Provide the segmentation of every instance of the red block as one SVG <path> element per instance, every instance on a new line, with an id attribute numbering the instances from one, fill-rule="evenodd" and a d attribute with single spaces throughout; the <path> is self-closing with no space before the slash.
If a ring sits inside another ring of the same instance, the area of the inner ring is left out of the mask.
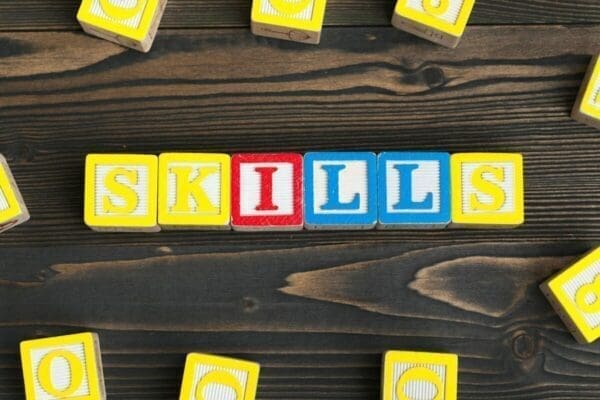
<path id="1" fill-rule="evenodd" d="M 303 155 L 292 153 L 249 153 L 247 154 L 235 154 L 232 158 L 232 217 L 231 221 L 233 229 L 238 231 L 261 230 L 279 231 L 284 230 L 301 230 L 303 226 Z"/>

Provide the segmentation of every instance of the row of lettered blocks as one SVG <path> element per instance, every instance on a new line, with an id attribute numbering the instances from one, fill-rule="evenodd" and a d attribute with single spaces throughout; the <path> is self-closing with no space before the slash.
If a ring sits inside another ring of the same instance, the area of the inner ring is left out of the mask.
<path id="1" fill-rule="evenodd" d="M 460 153 L 451 155 L 443 152 L 385 152 L 378 155 L 371 152 L 310 152 L 303 155 L 298 153 L 245 153 L 232 155 L 212 153 L 164 153 L 159 156 L 131 154 L 91 154 L 86 157 L 84 219 L 87 226 L 100 231 L 157 231 L 161 229 L 232 229 L 242 231 L 265 230 L 279 231 L 307 229 L 442 228 L 450 225 L 464 227 L 514 227 L 524 222 L 523 157 L 516 153 Z"/>

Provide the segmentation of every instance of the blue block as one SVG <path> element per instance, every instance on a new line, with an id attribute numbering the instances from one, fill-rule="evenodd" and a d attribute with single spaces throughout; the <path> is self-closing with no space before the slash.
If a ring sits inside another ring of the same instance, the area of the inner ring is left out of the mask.
<path id="1" fill-rule="evenodd" d="M 305 191 L 305 228 L 310 229 L 369 229 L 374 228 L 377 221 L 377 160 L 374 153 L 366 152 L 309 152 L 304 155 Z"/>
<path id="2" fill-rule="evenodd" d="M 450 157 L 449 153 L 433 152 L 385 152 L 378 155 L 378 176 L 379 216 L 377 225 L 379 229 L 408 228 L 420 228 L 429 229 L 446 227 L 451 219 L 450 172 Z"/>

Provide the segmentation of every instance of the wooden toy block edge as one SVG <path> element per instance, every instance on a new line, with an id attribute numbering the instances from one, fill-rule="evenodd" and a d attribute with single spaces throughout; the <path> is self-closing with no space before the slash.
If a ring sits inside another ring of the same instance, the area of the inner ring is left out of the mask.
<path id="1" fill-rule="evenodd" d="M 251 23 L 251 30 L 254 35 L 292 41 L 309 44 L 319 44 L 321 37 L 321 31 L 314 31 L 302 29 L 292 28 L 259 22 L 252 20 Z"/>
<path id="2" fill-rule="evenodd" d="M 579 122 L 595 128 L 600 130 L 600 119 L 597 119 L 583 112 L 581 107 L 586 93 L 589 85 L 591 81 L 594 71 L 600 62 L 600 55 L 593 57 L 591 62 L 587 69 L 586 73 L 579 89 L 575 103 L 571 113 L 571 117 L 575 120 Z"/>
<path id="3" fill-rule="evenodd" d="M 21 213 L 13 220 L 6 223 L 10 223 L 10 225 L 3 227 L 0 226 L 0 233 L 7 231 L 17 226 L 26 222 L 30 219 L 30 215 L 11 170 L 5 157 L 0 153 L 0 167 L 2 167 L 6 175 L 7 179 L 16 200 L 20 208 Z"/>
<path id="4" fill-rule="evenodd" d="M 566 311 L 562 306 L 558 299 L 554 294 L 548 284 L 555 278 L 551 278 L 538 286 L 554 310 L 563 322 L 569 331 L 577 341 L 578 343 L 583 344 L 587 344 L 591 343 L 578 328 L 575 322 Z"/>
<path id="5" fill-rule="evenodd" d="M 456 48 L 459 44 L 462 37 L 453 35 L 434 28 L 424 24 L 422 24 L 400 15 L 394 11 L 391 23 L 396 28 L 437 44 L 450 48 Z"/>

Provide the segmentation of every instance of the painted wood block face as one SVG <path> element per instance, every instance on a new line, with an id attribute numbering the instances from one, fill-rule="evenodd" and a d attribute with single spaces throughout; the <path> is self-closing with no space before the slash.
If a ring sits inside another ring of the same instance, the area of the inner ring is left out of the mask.
<path id="1" fill-rule="evenodd" d="M 394 12 L 392 23 L 396 28 L 403 30 L 425 39 L 442 45 L 447 47 L 454 48 L 458 45 L 465 29 L 474 5 L 475 0 L 398 0 Z"/>
<path id="2" fill-rule="evenodd" d="M 375 154 L 368 152 L 312 152 L 304 155 L 305 177 L 305 228 L 310 229 L 370 229 L 374 227 L 377 221 L 377 160 Z"/>
<path id="3" fill-rule="evenodd" d="M 168 0 L 83 0 L 80 7 L 77 17 L 84 31 L 92 35 L 144 52 L 149 51 L 152 45 Z"/>
<path id="4" fill-rule="evenodd" d="M 595 128 L 600 129 L 600 56 L 596 56 L 592 61 L 585 76 L 574 107 L 572 113 L 572 118 Z"/>
<path id="5" fill-rule="evenodd" d="M 542 284 L 540 288 L 574 336 L 581 343 L 591 343 L 600 338 L 600 246 L 571 266 Z"/>
<path id="6" fill-rule="evenodd" d="M 449 153 L 419 152 L 385 152 L 378 155 L 378 203 L 379 207 L 378 228 L 382 229 L 405 228 L 419 228 L 430 229 L 446 227 L 450 221 L 450 157 Z"/>
<path id="7" fill-rule="evenodd" d="M 382 400 L 407 400 L 411 399 L 428 400 L 457 400 L 458 366 L 458 355 L 452 354 L 399 351 L 388 351 L 384 357 L 384 370 L 382 380 Z"/>
<path id="8" fill-rule="evenodd" d="M 306 43 L 318 44 L 320 40 L 326 5 L 326 0 L 253 0 L 251 16 L 251 26 L 252 32 L 256 35 L 264 36 Z"/>
<path id="9" fill-rule="evenodd" d="M 520 154 L 496 153 L 459 153 L 451 156 L 451 169 L 452 225 L 460 227 L 511 227 L 521 225 L 524 221 L 524 198 L 523 159 Z"/>
<path id="10" fill-rule="evenodd" d="M 193 153 L 164 153 L 159 156 L 159 184 L 158 217 L 159 225 L 164 229 L 179 229 L 183 228 L 198 229 L 230 229 L 230 219 L 231 189 L 230 168 L 231 160 L 229 155 L 223 154 Z"/>
<path id="11" fill-rule="evenodd" d="M 26 400 L 102 400 L 106 399 L 99 343 L 97 335 L 92 333 L 76 334 L 21 342 L 20 348 L 26 395 Z"/>
<path id="12" fill-rule="evenodd" d="M 283 153 L 263 154 L 256 153 L 252 154 L 235 154 L 232 158 L 232 228 L 239 231 L 266 230 L 276 231 L 285 230 L 301 230 L 303 225 L 303 196 L 302 192 L 303 170 L 302 155 L 293 153 Z"/>
<path id="13" fill-rule="evenodd" d="M 98 231 L 115 231 L 126 232 L 133 231 L 155 232 L 160 230 L 157 221 L 157 201 L 158 157 L 150 155 L 114 154 L 89 154 L 86 159 L 85 188 L 85 206 L 84 215 L 85 223 L 91 228 Z"/>
<path id="14" fill-rule="evenodd" d="M 256 396 L 260 367 L 257 363 L 222 357 L 196 353 L 190 353 L 187 357 L 179 400 L 254 400 Z"/>
<path id="15" fill-rule="evenodd" d="M 4 157 L 0 154 L 0 232 L 6 231 L 29 220 L 30 216 L 7 162 Z"/>

